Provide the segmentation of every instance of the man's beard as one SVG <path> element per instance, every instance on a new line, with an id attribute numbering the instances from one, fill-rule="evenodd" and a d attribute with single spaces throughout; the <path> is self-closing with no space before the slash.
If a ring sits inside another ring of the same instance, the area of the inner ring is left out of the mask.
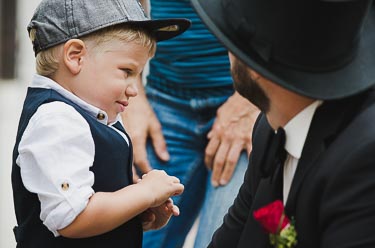
<path id="1" fill-rule="evenodd" d="M 264 113 L 268 113 L 270 106 L 270 101 L 264 90 L 263 90 L 253 78 L 252 79 L 248 71 L 248 67 L 242 62 L 238 59 L 235 59 L 232 63 L 232 75 L 234 82 L 234 87 L 238 93 L 247 99 L 256 106 Z"/>

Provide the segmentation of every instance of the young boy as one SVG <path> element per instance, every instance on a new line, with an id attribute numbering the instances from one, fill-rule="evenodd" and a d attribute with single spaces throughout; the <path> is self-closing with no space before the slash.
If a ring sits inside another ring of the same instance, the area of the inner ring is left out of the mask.
<path id="1" fill-rule="evenodd" d="M 28 90 L 20 120 L 13 156 L 12 181 L 15 209 L 18 225 L 14 230 L 18 247 L 141 247 L 143 230 L 158 229 L 167 223 L 172 214 L 177 216 L 180 212 L 170 199 L 172 195 L 182 194 L 183 187 L 178 178 L 169 176 L 163 171 L 154 170 L 143 176 L 137 184 L 132 184 L 132 149 L 131 142 L 120 121 L 119 113 L 126 109 L 130 98 L 137 95 L 136 83 L 140 80 L 143 67 L 155 50 L 155 41 L 171 38 L 185 31 L 191 23 L 185 19 L 147 20 L 139 3 L 135 0 L 43 0 L 37 9 L 28 27 L 36 56 L 37 72 Z"/>

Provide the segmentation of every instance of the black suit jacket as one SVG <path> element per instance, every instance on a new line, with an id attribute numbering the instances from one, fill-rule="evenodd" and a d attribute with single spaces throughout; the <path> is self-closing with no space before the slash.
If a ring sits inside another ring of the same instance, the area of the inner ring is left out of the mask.
<path id="1" fill-rule="evenodd" d="M 285 207 L 287 216 L 294 217 L 298 243 L 297 247 L 303 248 L 366 247 L 375 248 L 375 95 L 373 89 L 362 94 L 341 100 L 327 101 L 317 109 L 311 124 Z M 266 157 L 269 140 L 273 132 L 265 117 L 261 116 L 258 120 L 253 136 L 253 149 L 250 159 L 249 166 L 242 185 L 233 205 L 224 218 L 224 223 L 215 233 L 209 247 L 221 247 L 258 248 L 271 247 L 268 236 L 253 218 L 253 211 L 260 208 L 277 199 L 278 191 L 274 178 L 264 176 L 261 172 Z"/>

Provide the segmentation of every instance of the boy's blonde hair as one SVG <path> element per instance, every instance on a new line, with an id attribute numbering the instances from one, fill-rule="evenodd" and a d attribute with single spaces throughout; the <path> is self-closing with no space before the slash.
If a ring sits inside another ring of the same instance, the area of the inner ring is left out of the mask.
<path id="1" fill-rule="evenodd" d="M 156 40 L 151 33 L 144 29 L 143 28 L 130 25 L 118 25 L 105 28 L 90 34 L 81 38 L 82 41 L 86 42 L 90 41 L 94 45 L 89 49 L 97 49 L 101 44 L 111 41 L 109 40 L 117 39 L 124 42 L 135 42 L 149 49 L 149 56 L 151 57 L 155 54 L 156 48 Z M 59 66 L 59 61 L 63 45 L 58 45 L 45 50 L 39 52 L 36 57 L 36 70 L 38 74 L 43 76 L 50 77 L 58 70 Z"/>

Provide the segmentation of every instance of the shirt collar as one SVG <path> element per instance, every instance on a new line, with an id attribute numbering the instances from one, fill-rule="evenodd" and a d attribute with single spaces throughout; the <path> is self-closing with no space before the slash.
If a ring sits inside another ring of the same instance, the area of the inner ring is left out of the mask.
<path id="1" fill-rule="evenodd" d="M 108 116 L 105 111 L 102 110 L 86 102 L 78 97 L 72 93 L 63 88 L 63 87 L 53 80 L 49 78 L 36 74 L 35 74 L 30 85 L 30 87 L 35 88 L 40 88 L 51 89 L 56 91 L 63 96 L 76 104 L 82 108 L 93 117 L 103 124 L 107 125 L 108 121 Z M 115 122 L 116 122 L 120 119 L 118 114 Z"/>
<path id="2" fill-rule="evenodd" d="M 300 159 L 302 151 L 313 116 L 316 110 L 324 101 L 317 100 L 305 108 L 290 120 L 284 127 L 286 138 L 285 148 L 288 153 L 295 158 Z"/>

